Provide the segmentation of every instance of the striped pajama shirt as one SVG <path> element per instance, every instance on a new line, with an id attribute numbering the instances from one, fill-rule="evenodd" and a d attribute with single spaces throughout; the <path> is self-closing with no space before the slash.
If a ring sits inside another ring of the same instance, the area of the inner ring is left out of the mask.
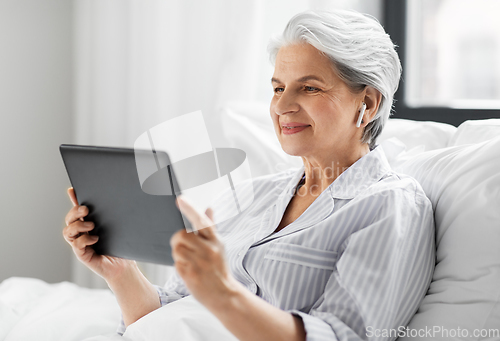
<path id="1" fill-rule="evenodd" d="M 297 186 L 304 173 L 304 167 L 254 179 L 239 190 L 254 192 L 253 204 L 239 215 L 219 223 L 217 229 L 225 245 L 226 257 L 233 276 L 249 290 L 274 306 L 301 317 L 309 340 L 392 340 L 396 338 L 371 335 L 366 331 L 394 330 L 407 324 L 416 311 L 429 286 L 435 263 L 434 224 L 432 206 L 419 184 L 412 178 L 392 172 L 381 146 L 377 147 L 348 168 L 325 190 L 315 200 L 299 218 L 278 232 L 274 233 Z M 182 280 L 176 273 L 164 287 L 157 287 L 162 306 L 189 294 Z M 213 208 L 218 222 L 224 216 L 225 206 L 232 204 L 233 196 L 229 194 L 217 201 Z"/>

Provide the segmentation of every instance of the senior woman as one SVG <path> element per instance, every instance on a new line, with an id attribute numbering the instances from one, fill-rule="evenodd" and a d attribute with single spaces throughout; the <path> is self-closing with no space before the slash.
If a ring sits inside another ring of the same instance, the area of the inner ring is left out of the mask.
<path id="1" fill-rule="evenodd" d="M 179 208 L 195 227 L 213 226 L 200 230 L 198 234 L 180 231 L 171 239 L 176 275 L 162 288 L 151 285 L 132 261 L 96 255 L 91 247 L 98 238 L 84 233 L 92 229 L 94 224 L 81 221 L 89 209 L 78 204 L 71 188 L 69 194 L 75 206 L 68 214 L 64 235 L 81 261 L 104 278 L 115 294 L 122 311 L 124 328 L 160 306 L 191 294 L 209 310 L 240 340 L 339 340 L 394 339 L 414 314 L 429 285 L 434 265 L 434 225 L 431 205 L 415 179 L 392 172 L 381 147 L 375 143 L 388 118 L 400 75 L 400 64 L 392 42 L 376 20 L 358 13 L 345 11 L 323 12 L 308 11 L 292 17 L 281 37 L 272 41 L 269 49 L 275 68 L 272 83 L 274 91 L 270 112 L 278 139 L 285 153 L 302 157 L 304 167 L 253 180 L 254 203 L 239 215 L 213 227 L 214 214 L 224 214 L 224 205 L 230 198 L 222 199 L 204 214 L 197 213 L 185 199 L 178 198 Z"/>

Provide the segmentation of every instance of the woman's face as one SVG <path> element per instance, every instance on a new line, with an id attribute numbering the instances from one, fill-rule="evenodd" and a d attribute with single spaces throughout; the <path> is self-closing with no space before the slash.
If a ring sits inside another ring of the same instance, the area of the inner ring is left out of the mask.
<path id="1" fill-rule="evenodd" d="M 363 100 L 363 94 L 354 94 L 342 80 L 337 76 L 332 67 L 332 63 L 314 47 L 308 44 L 299 44 L 282 47 L 277 55 L 272 83 L 274 92 L 270 107 L 270 112 L 274 125 L 275 131 L 284 151 L 291 155 L 307 157 L 327 157 L 339 152 L 346 153 L 361 145 L 362 129 L 355 126 Z"/>

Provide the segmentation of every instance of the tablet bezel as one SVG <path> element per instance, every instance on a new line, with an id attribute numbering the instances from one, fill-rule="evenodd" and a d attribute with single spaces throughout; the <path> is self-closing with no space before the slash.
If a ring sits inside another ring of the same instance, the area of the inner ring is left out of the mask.
<path id="1" fill-rule="evenodd" d="M 129 148 L 106 147 L 62 144 L 60 150 L 70 181 L 80 205 L 86 205 L 89 209 L 89 214 L 84 220 L 95 222 L 95 229 L 89 233 L 98 235 L 100 239 L 93 247 L 98 254 L 166 265 L 173 265 L 170 243 L 171 236 L 188 224 L 183 218 L 175 203 L 176 195 L 152 195 L 143 193 L 137 172 L 136 161 L 142 157 L 150 157 L 151 151 L 136 150 Z M 169 183 L 174 188 L 173 184 L 177 181 L 166 152 L 155 152 L 158 157 L 165 158 L 169 174 L 173 183 Z"/>

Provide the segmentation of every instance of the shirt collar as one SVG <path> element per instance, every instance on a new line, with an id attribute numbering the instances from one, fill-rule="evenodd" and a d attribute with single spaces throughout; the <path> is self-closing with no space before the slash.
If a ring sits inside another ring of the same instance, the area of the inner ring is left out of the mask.
<path id="1" fill-rule="evenodd" d="M 329 191 L 332 198 L 341 199 L 351 199 L 385 176 L 384 175 L 391 171 L 391 167 L 381 146 L 377 146 L 367 154 L 358 160 L 341 174 L 326 190 Z M 304 166 L 302 166 L 291 174 L 292 176 L 285 188 L 281 193 L 278 199 L 279 204 L 287 205 L 297 186 L 304 173 Z"/>
<path id="2" fill-rule="evenodd" d="M 268 229 L 264 230 L 262 235 L 257 236 L 255 245 L 284 236 L 311 226 L 329 216 L 333 210 L 335 204 L 334 199 L 351 199 L 387 174 L 391 169 L 382 148 L 379 146 L 361 158 L 347 169 L 315 200 L 313 204 L 316 208 L 313 212 L 310 207 L 295 221 L 285 228 L 276 233 L 273 233 L 283 216 L 285 209 L 294 193 L 296 187 L 303 175 L 304 171 L 304 166 L 293 172 L 285 188 L 280 194 L 276 203 L 266 211 L 266 215 L 270 215 L 269 222 L 264 223 Z"/>
<path id="3" fill-rule="evenodd" d="M 378 146 L 358 160 L 341 174 L 329 187 L 332 198 L 343 199 L 351 199 L 384 177 L 387 173 L 391 171 L 391 168 L 381 146 Z"/>

